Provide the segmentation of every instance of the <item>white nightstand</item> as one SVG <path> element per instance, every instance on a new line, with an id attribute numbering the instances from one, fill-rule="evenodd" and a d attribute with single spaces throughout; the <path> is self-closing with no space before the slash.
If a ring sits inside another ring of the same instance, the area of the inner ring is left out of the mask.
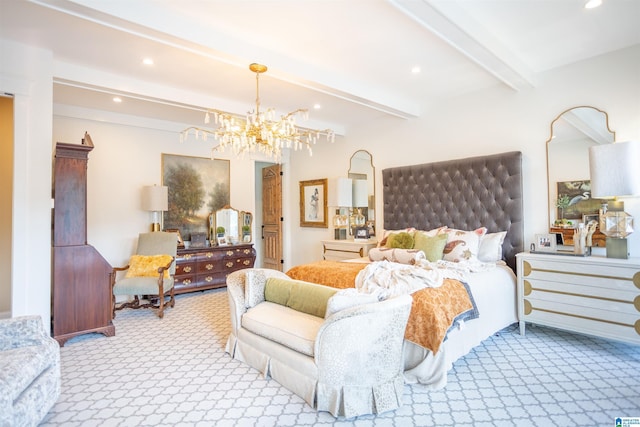
<path id="1" fill-rule="evenodd" d="M 543 254 L 521 253 L 517 255 L 518 312 L 520 324 L 520 334 L 525 334 L 525 321 L 557 328 L 640 345 L 640 258 L 632 258 L 625 260 L 594 256 L 582 257 Z"/>
<path id="2" fill-rule="evenodd" d="M 377 246 L 377 242 L 374 238 L 367 240 L 360 241 L 348 240 L 322 240 L 323 250 L 323 259 L 328 260 L 340 260 L 358 258 L 367 256 L 370 249 Z"/>

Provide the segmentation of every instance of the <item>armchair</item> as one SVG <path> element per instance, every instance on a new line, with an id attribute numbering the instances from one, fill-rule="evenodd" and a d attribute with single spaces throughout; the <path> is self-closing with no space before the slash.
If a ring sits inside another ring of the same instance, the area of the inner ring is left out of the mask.
<path id="1" fill-rule="evenodd" d="M 175 233 L 163 232 L 140 233 L 136 254 L 132 256 L 128 265 L 114 268 L 112 276 L 112 294 L 113 318 L 115 318 L 115 311 L 127 308 L 153 308 L 158 309 L 158 317 L 163 318 L 165 304 L 173 308 L 175 304 L 174 289 L 175 259 L 177 252 L 177 237 Z M 115 296 L 133 296 L 133 300 L 117 304 Z M 141 303 L 142 298 L 147 299 L 147 303 Z M 125 276 L 121 273 L 126 271 Z M 157 299 L 157 303 L 153 301 Z"/>
<path id="2" fill-rule="evenodd" d="M 0 320 L 0 426 L 35 426 L 39 424 L 58 399 L 61 391 L 60 353 L 59 344 L 45 332 L 41 316 L 24 316 Z"/>

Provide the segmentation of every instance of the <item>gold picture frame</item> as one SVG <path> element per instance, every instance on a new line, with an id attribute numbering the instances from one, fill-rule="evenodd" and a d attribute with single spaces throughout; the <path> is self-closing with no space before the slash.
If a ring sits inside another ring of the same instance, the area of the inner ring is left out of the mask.
<path id="1" fill-rule="evenodd" d="M 300 189 L 300 227 L 307 227 L 328 228 L 328 217 L 327 198 L 328 178 L 314 180 L 300 181 L 299 185 Z"/>

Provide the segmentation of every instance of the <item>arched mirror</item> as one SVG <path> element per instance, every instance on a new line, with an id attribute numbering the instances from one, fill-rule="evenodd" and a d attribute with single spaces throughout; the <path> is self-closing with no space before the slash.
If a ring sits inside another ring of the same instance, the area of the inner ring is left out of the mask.
<path id="1" fill-rule="evenodd" d="M 359 150 L 354 153 L 350 160 L 350 165 L 347 177 L 353 179 L 353 208 L 358 208 L 365 217 L 365 220 L 371 231 L 375 230 L 375 177 L 374 173 L 375 169 L 373 165 L 372 155 L 367 150 Z"/>
<path id="2" fill-rule="evenodd" d="M 591 198 L 588 148 L 593 145 L 602 144 L 609 144 L 615 142 L 615 133 L 609 128 L 607 112 L 588 106 L 580 106 L 566 110 L 556 117 L 551 124 L 550 138 L 547 142 L 547 161 L 549 205 L 549 223 L 551 228 L 563 228 L 571 230 L 586 219 L 597 218 L 598 212 L 602 204 L 602 200 Z"/>
<path id="3" fill-rule="evenodd" d="M 238 243 L 240 236 L 240 218 L 239 211 L 227 205 L 223 208 L 216 211 L 212 214 L 211 229 L 211 241 L 215 242 L 219 245 L 234 244 Z"/>

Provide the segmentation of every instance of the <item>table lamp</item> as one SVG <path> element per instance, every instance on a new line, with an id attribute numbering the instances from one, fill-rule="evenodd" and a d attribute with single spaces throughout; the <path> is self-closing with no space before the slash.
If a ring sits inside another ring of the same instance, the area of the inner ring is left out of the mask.
<path id="1" fill-rule="evenodd" d="M 348 215 L 342 211 L 351 207 L 352 201 L 352 180 L 348 178 L 343 178 L 341 177 L 330 180 L 328 192 L 328 206 L 336 208 L 336 214 L 333 219 L 334 233 L 334 240 L 347 240 Z"/>
<path id="2" fill-rule="evenodd" d="M 632 141 L 618 143 L 594 145 L 589 148 L 589 155 L 591 182 L 591 198 L 602 198 L 635 197 L 640 196 L 640 143 Z M 606 257 L 611 258 L 627 259 L 629 255 L 626 237 L 633 232 L 633 217 L 624 211 L 604 210 L 600 218 L 599 224 L 600 230 L 606 236 Z"/>
<path id="3" fill-rule="evenodd" d="M 153 222 L 151 225 L 151 231 L 153 232 L 160 231 L 159 212 L 168 210 L 168 186 L 159 186 L 155 185 L 153 186 L 144 186 L 142 192 L 142 209 L 144 210 L 153 212 Z"/>

